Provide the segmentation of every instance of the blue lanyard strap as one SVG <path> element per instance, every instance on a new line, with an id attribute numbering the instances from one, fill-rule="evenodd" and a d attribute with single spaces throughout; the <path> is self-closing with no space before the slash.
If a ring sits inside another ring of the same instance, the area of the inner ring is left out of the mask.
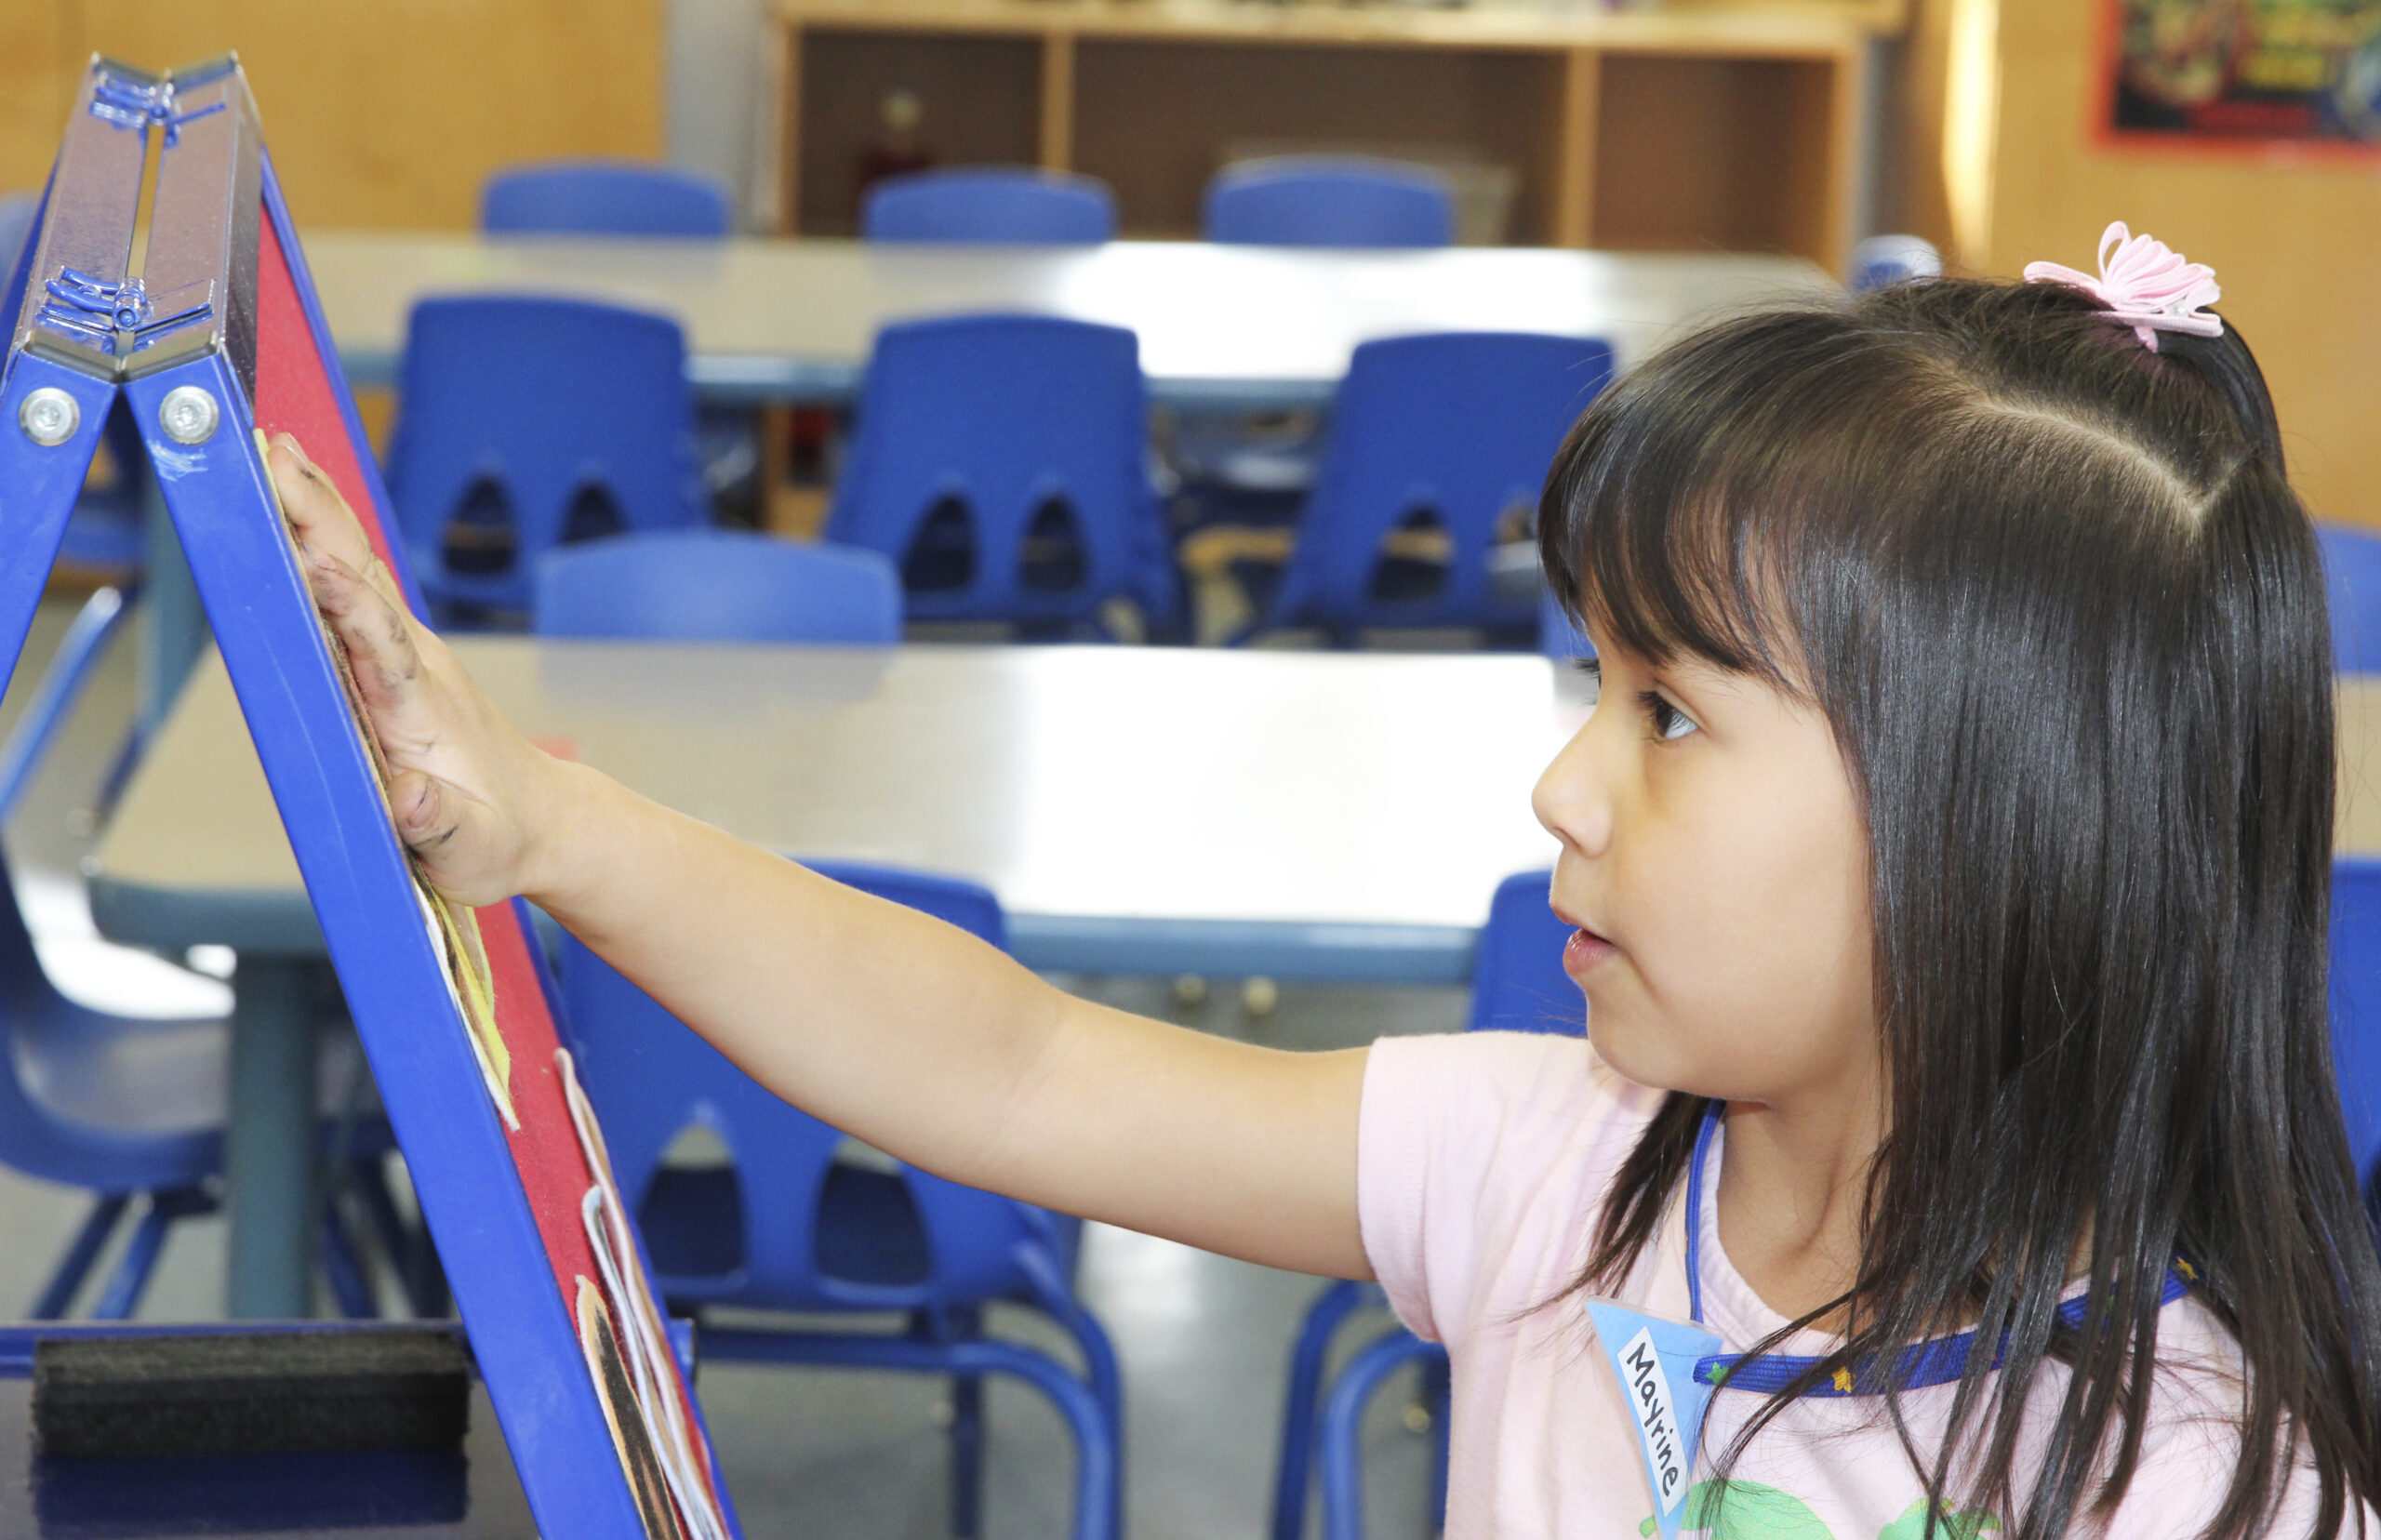
<path id="1" fill-rule="evenodd" d="M 1802 1397 L 1829 1399 L 1938 1386 L 1958 1380 L 1964 1373 L 1976 1334 L 1973 1331 L 1910 1346 L 1895 1356 L 1892 1374 L 1871 1374 L 1868 1366 L 1837 1368 L 1831 1376 L 1802 1390 Z M 1699 1358 L 1694 1371 L 1695 1381 L 1711 1387 L 1775 1395 L 1826 1361 L 1820 1357 L 1770 1353 L 1765 1355 L 1715 1354 Z M 1700 1280 L 1703 1175 L 1709 1148 L 1722 1121 L 1721 1104 L 1714 1100 L 1708 1109 L 1698 1132 L 1687 1178 L 1685 1258 L 1691 1320 L 1703 1324 Z M 2178 1256 L 2169 1265 L 2161 1296 L 2161 1308 L 2184 1296 L 2195 1273 L 2188 1262 Z M 2090 1301 L 2079 1296 L 2058 1306 L 2058 1318 L 2071 1329 L 2082 1329 Z M 1997 1369 L 2006 1347 L 2006 1333 L 1992 1357 Z"/>
<path id="2" fill-rule="evenodd" d="M 1907 1347 L 1895 1358 L 1892 1375 L 1872 1374 L 1867 1366 L 1836 1368 L 1831 1377 L 1806 1387 L 1800 1394 L 1813 1399 L 1880 1394 L 1888 1388 L 1916 1389 L 1955 1382 L 1963 1374 L 1976 1333 L 1973 1331 Z M 1730 1354 L 1710 1355 L 1697 1360 L 1693 1377 L 1699 1383 L 1718 1387 L 1775 1394 L 1826 1361 L 1820 1357 L 1773 1353 L 1756 1357 Z M 2183 1297 L 2188 1289 L 2189 1264 L 2178 1257 L 2169 1266 L 2161 1296 L 2161 1308 Z M 2090 1301 L 2081 1296 L 2062 1302 L 2057 1310 L 2058 1318 L 2071 1329 L 2082 1329 Z M 1991 1361 L 1996 1369 L 2006 1348 L 2006 1332 Z"/>

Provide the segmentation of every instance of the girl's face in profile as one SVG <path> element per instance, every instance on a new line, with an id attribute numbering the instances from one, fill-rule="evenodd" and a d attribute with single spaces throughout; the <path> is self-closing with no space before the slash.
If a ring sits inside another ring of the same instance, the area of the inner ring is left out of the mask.
<path id="1" fill-rule="evenodd" d="M 1601 692 L 1589 720 L 1542 775 L 1532 800 L 1536 817 L 1562 843 L 1551 893 L 1557 912 L 1576 926 L 1563 962 L 1589 999 L 1589 1033 L 1599 1054 L 1628 1079 L 1656 1088 L 1764 1104 L 1838 1095 L 1872 1079 L 1877 1064 L 1867 841 L 1849 777 L 1828 724 L 1818 710 L 1755 679 L 1685 658 L 1658 668 L 1618 649 L 1601 647 Z"/>

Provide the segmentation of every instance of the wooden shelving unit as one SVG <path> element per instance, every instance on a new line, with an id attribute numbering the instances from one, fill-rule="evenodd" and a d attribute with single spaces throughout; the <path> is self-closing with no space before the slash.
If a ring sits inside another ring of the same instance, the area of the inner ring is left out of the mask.
<path id="1" fill-rule="evenodd" d="M 1031 164 L 1098 175 L 1116 188 L 1125 234 L 1155 238 L 1195 236 L 1201 191 L 1233 144 L 1444 145 L 1516 172 L 1510 237 L 1521 244 L 1649 250 L 1706 249 L 1791 252 L 1840 270 L 1844 263 L 1868 42 L 1902 25 L 1901 0 L 1807 0 L 1749 10 L 1687 3 L 1651 12 L 1284 5 L 1257 0 L 775 0 L 773 122 L 765 182 L 775 227 L 790 233 L 850 234 L 858 162 L 885 92 L 906 86 L 925 103 L 924 138 L 942 163 Z"/>

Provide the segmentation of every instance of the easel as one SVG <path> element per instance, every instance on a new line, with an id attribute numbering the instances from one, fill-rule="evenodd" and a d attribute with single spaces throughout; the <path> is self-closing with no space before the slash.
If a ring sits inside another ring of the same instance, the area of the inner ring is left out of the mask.
<path id="1" fill-rule="evenodd" d="M 539 1530 L 573 1540 L 723 1540 L 738 1533 L 676 1354 L 649 1352 L 650 1271 L 609 1182 L 587 1112 L 572 1105 L 548 981 L 517 902 L 477 911 L 440 918 L 394 836 L 368 745 L 299 568 L 262 458 L 262 434 L 291 431 L 340 489 L 419 609 L 401 551 L 387 538 L 389 506 L 332 348 L 237 60 L 228 57 L 157 77 L 95 59 L 72 113 L 36 228 L 6 296 L 13 328 L 0 405 L 0 653 L 18 656 L 109 411 L 120 392 L 129 404 L 247 723 Z M 142 272 L 130 272 L 146 156 L 158 153 Z M 619 1354 L 609 1395 L 597 1385 L 607 1339 Z"/>

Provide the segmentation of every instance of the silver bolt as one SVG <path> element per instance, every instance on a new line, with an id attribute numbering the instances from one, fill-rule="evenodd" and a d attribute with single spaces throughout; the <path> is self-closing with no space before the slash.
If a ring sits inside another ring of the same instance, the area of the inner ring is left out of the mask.
<path id="1" fill-rule="evenodd" d="M 171 390 L 161 402 L 159 416 L 161 426 L 169 437 L 181 444 L 196 445 L 209 440 L 217 429 L 220 409 L 212 394 L 201 387 L 186 385 Z"/>
<path id="2" fill-rule="evenodd" d="M 58 446 L 72 438 L 79 426 L 80 411 L 78 403 L 71 394 L 56 387 L 43 387 L 31 392 L 21 403 L 19 418 L 22 431 L 35 445 L 45 447 Z"/>

